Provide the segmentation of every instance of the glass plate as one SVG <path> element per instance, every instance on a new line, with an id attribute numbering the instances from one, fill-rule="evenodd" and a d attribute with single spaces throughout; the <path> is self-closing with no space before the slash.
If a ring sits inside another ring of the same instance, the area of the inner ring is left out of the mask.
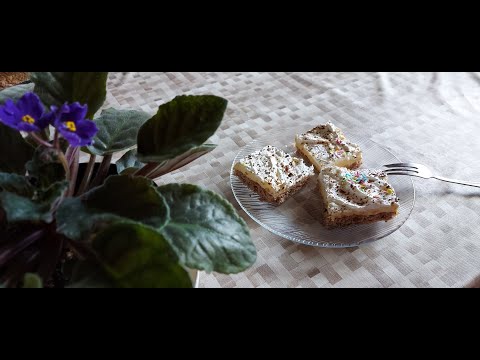
<path id="1" fill-rule="evenodd" d="M 389 181 L 394 188 L 399 198 L 399 213 L 393 220 L 361 225 L 353 225 L 346 227 L 327 230 L 319 221 L 322 209 L 316 205 L 320 203 L 320 195 L 316 182 L 316 176 L 309 181 L 308 185 L 279 206 L 260 201 L 258 195 L 245 186 L 234 174 L 233 167 L 241 158 L 268 145 L 272 145 L 294 156 L 296 151 L 294 143 L 295 135 L 309 130 L 308 126 L 304 128 L 298 128 L 284 129 L 266 134 L 241 149 L 234 160 L 230 175 L 231 187 L 236 199 L 244 211 L 255 221 L 263 227 L 273 233 L 286 239 L 306 245 L 331 248 L 355 247 L 384 238 L 399 229 L 409 217 L 413 209 L 415 200 L 415 191 L 412 179 L 407 176 L 390 176 Z M 401 162 L 395 155 L 375 142 L 359 135 L 345 133 L 347 138 L 359 145 L 363 152 L 363 163 L 362 168 L 380 168 L 386 164 Z"/>

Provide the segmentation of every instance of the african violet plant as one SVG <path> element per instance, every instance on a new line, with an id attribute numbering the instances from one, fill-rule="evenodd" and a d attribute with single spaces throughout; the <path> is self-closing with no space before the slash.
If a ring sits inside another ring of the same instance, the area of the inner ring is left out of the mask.
<path id="1" fill-rule="evenodd" d="M 96 117 L 106 98 L 107 73 L 72 72 L 68 73 L 33 72 L 31 84 L 17 86 L 0 92 L 0 287 L 193 287 L 187 269 L 234 273 L 243 271 L 254 263 L 256 254 L 247 226 L 228 202 L 219 195 L 191 184 L 172 184 L 157 186 L 152 180 L 182 167 L 214 149 L 215 145 L 204 143 L 219 127 L 227 106 L 227 100 L 214 96 L 180 96 L 160 106 L 155 116 L 136 110 L 105 109 Z M 89 154 L 89 163 L 80 165 L 80 152 Z M 128 151 L 113 165 L 113 154 Z"/>

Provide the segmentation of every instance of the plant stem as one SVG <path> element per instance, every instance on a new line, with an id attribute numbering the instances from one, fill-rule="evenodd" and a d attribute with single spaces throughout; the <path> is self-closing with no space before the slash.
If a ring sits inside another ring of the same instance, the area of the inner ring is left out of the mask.
<path id="1" fill-rule="evenodd" d="M 67 149 L 67 153 L 66 155 L 68 162 L 70 168 L 80 152 L 80 148 L 78 147 L 69 147 L 71 148 Z"/>
<path id="2" fill-rule="evenodd" d="M 1 248 L 0 257 L 0 266 L 3 266 L 14 257 L 19 253 L 31 245 L 36 241 L 40 239 L 45 233 L 45 229 L 41 229 L 32 233 L 28 236 L 22 240 L 18 242 L 13 245 L 7 245 Z"/>
<path id="3" fill-rule="evenodd" d="M 59 137 L 59 133 L 57 129 L 55 129 L 54 140 L 54 147 L 59 150 L 60 150 Z"/>
<path id="4" fill-rule="evenodd" d="M 68 189 L 67 197 L 73 196 L 75 191 L 76 184 L 79 166 L 79 148 L 76 148 L 72 157 L 72 162 L 70 166 L 69 191 Z"/>
<path id="5" fill-rule="evenodd" d="M 50 141 L 49 134 L 49 127 L 47 127 L 39 133 L 40 138 L 48 142 Z"/>
<path id="6" fill-rule="evenodd" d="M 78 191 L 77 194 L 78 196 L 83 194 L 87 188 L 90 182 L 93 172 L 94 167 L 96 162 L 96 155 L 91 154 L 90 157 L 84 176 Z"/>
<path id="7" fill-rule="evenodd" d="M 110 154 L 104 156 L 96 175 L 92 183 L 89 188 L 90 189 L 98 186 L 102 184 L 106 177 L 108 173 L 112 159 L 112 155 Z"/>
<path id="8" fill-rule="evenodd" d="M 46 147 L 53 147 L 53 145 L 40 138 L 38 135 L 32 132 L 30 135 L 39 145 L 42 145 Z"/>
<path id="9" fill-rule="evenodd" d="M 65 155 L 62 151 L 59 150 L 58 153 L 59 160 L 60 160 L 64 168 L 66 175 L 66 179 L 69 179 L 70 177 L 70 168 L 67 159 Z"/>
<path id="10" fill-rule="evenodd" d="M 68 147 L 66 151 L 65 156 L 69 165 L 70 165 L 71 159 L 73 155 L 73 151 L 74 153 L 75 148 L 74 148 L 70 146 L 71 147 Z"/>
<path id="11" fill-rule="evenodd" d="M 2 282 L 9 288 L 16 287 L 22 279 L 27 272 L 34 268 L 36 262 L 39 255 L 39 251 L 26 251 L 17 255 L 14 262 L 10 263 L 8 269 L 5 274 L 0 280 Z"/>
<path id="12" fill-rule="evenodd" d="M 157 163 L 147 163 L 144 167 L 136 171 L 133 175 L 136 176 L 143 176 L 147 177 L 147 175 L 157 168 L 159 164 Z"/>

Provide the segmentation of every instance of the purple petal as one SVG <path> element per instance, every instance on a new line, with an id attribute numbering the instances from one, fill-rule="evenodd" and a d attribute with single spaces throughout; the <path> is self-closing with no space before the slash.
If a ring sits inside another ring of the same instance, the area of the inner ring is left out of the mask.
<path id="1" fill-rule="evenodd" d="M 77 133 L 81 138 L 88 139 L 93 139 L 99 130 L 97 126 L 93 121 L 87 120 L 81 120 L 83 121 L 78 121 L 76 125 L 77 129 Z"/>
<path id="2" fill-rule="evenodd" d="M 76 122 L 76 131 L 74 132 L 68 129 L 64 122 L 57 122 L 57 128 L 61 134 L 73 147 L 91 145 L 94 137 L 98 131 L 98 129 L 95 123 L 87 120 L 83 120 Z"/>
<path id="3" fill-rule="evenodd" d="M 70 115 L 70 119 L 68 119 L 68 120 L 76 122 L 81 120 L 85 120 L 86 115 L 88 110 L 88 106 L 86 105 L 82 106 L 80 103 L 76 102 L 71 104 L 70 105 L 70 111 L 69 109 Z"/>
<path id="4" fill-rule="evenodd" d="M 53 105 L 50 108 L 50 113 L 48 114 L 52 114 L 56 117 L 58 117 L 60 114 L 59 108 L 57 106 Z"/>
<path id="5" fill-rule="evenodd" d="M 88 109 L 87 105 L 83 106 L 77 102 L 69 105 L 67 104 L 62 105 L 59 111 L 59 114 L 58 121 L 62 122 L 71 121 L 75 122 L 75 123 L 80 120 L 84 120 Z"/>
<path id="6" fill-rule="evenodd" d="M 69 105 L 66 102 L 65 104 L 56 109 L 57 118 L 56 121 L 59 122 L 63 122 L 68 120 L 70 109 Z M 53 110 L 53 105 L 52 108 Z"/>
<path id="7" fill-rule="evenodd" d="M 54 125 L 65 139 L 69 142 L 72 147 L 90 145 L 94 136 L 95 136 L 98 131 L 97 125 L 93 122 L 85 119 L 86 113 L 87 115 L 88 106 L 76 102 L 69 105 L 66 103 L 59 109 L 52 107 L 52 112 L 54 115 L 49 116 L 49 121 L 54 123 Z M 72 131 L 66 126 L 67 122 L 74 122 L 76 130 Z"/>
<path id="8" fill-rule="evenodd" d="M 21 97 L 18 101 L 16 105 L 17 108 L 22 117 L 24 115 L 29 115 L 37 120 L 42 116 L 44 112 L 42 103 L 37 95 L 31 92 L 28 92 Z"/>
<path id="9" fill-rule="evenodd" d="M 50 125 L 54 125 L 57 118 L 57 114 L 53 111 L 43 115 L 36 123 L 37 126 L 41 129 L 43 129 Z"/>
<path id="10" fill-rule="evenodd" d="M 5 109 L 5 107 L 0 107 L 0 122 L 4 124 L 5 125 L 18 130 L 17 124 L 18 124 L 17 118 L 12 113 Z"/>
<path id="11" fill-rule="evenodd" d="M 65 128 L 60 128 L 59 131 L 64 138 L 69 142 L 72 147 L 84 146 L 83 142 L 82 144 L 82 139 L 74 132 L 72 132 Z"/>
<path id="12" fill-rule="evenodd" d="M 62 105 L 59 110 L 62 113 L 69 113 L 70 111 L 70 105 L 69 107 L 68 103 L 66 103 Z"/>
<path id="13" fill-rule="evenodd" d="M 11 99 L 7 100 L 4 106 L 0 108 L 0 121 L 6 125 L 17 130 L 26 132 L 39 131 L 48 125 L 48 121 L 41 119 L 44 113 L 43 106 L 38 96 L 31 92 L 23 95 L 15 105 Z M 25 115 L 31 116 L 35 121 L 33 124 L 23 121 Z"/>
<path id="14" fill-rule="evenodd" d="M 11 115 L 15 114 L 18 111 L 16 106 L 12 100 L 11 99 L 7 99 L 4 105 L 4 107 L 5 111 Z"/>
<path id="15" fill-rule="evenodd" d="M 17 123 L 17 129 L 21 131 L 30 132 L 36 132 L 40 131 L 40 129 L 37 125 L 33 124 L 30 124 L 26 122 L 21 121 Z"/>

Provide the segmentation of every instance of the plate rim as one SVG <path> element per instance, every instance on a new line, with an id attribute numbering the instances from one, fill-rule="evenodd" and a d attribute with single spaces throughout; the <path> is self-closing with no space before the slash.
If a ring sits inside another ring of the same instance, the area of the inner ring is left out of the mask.
<path id="1" fill-rule="evenodd" d="M 321 248 L 335 248 L 340 249 L 360 247 L 383 239 L 391 235 L 401 229 L 410 217 L 414 209 L 416 202 L 416 189 L 412 177 L 409 177 L 413 192 L 412 205 L 405 218 L 396 229 L 393 229 L 380 237 L 366 239 L 351 245 L 334 243 L 326 241 L 321 243 L 308 240 L 297 239 L 281 233 L 259 220 L 248 211 L 239 199 L 233 186 L 234 172 L 234 167 L 239 156 L 245 147 L 252 145 L 260 139 L 255 139 L 240 148 L 233 160 L 230 172 L 230 187 L 235 199 L 244 212 L 254 221 L 267 231 L 282 238 L 290 241 L 308 246 L 311 246 Z M 392 151 L 373 140 L 367 137 L 363 138 L 380 147 L 394 157 L 399 162 L 403 162 Z M 282 129 L 282 131 L 287 131 L 297 129 L 297 127 L 289 127 L 291 128 Z M 360 134 L 351 134 L 355 137 L 362 137 Z M 268 134 L 266 134 L 259 136 L 261 137 Z"/>

